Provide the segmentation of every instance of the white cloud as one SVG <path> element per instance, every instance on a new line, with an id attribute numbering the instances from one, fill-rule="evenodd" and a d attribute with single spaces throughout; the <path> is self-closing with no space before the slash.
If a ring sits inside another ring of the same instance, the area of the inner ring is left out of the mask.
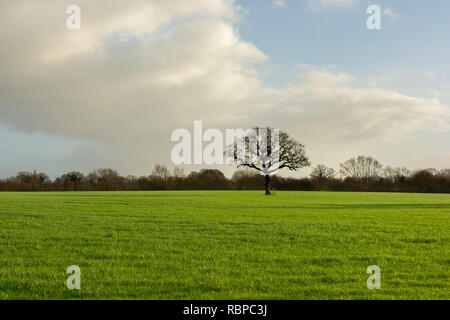
<path id="1" fill-rule="evenodd" d="M 385 8 L 383 12 L 384 12 L 385 15 L 391 18 L 397 18 L 399 16 L 394 8 L 390 7 L 386 7 L 388 8 Z"/>
<path id="2" fill-rule="evenodd" d="M 282 0 L 276 0 L 272 2 L 273 5 L 279 7 L 283 7 L 285 6 L 285 2 Z"/>
<path id="3" fill-rule="evenodd" d="M 359 1 L 357 0 L 309 0 L 309 6 L 313 8 L 328 7 L 344 7 L 351 6 L 357 3 Z"/>
<path id="4" fill-rule="evenodd" d="M 423 74 L 424 77 L 427 78 L 435 78 L 437 76 L 436 73 L 433 72 L 429 70 L 426 70 Z"/>
<path id="5" fill-rule="evenodd" d="M 254 45 L 241 39 L 233 22 L 237 18 L 236 8 L 232 2 L 223 0 L 197 0 L 187 3 L 176 1 L 135 1 L 117 2 L 112 7 L 109 1 L 79 1 L 82 12 L 82 30 L 69 32 L 65 27 L 65 5 L 55 5 L 53 1 L 8 2 L 7 9 L 0 11 L 2 49 L 0 53 L 0 123 L 12 125 L 24 132 L 38 131 L 53 135 L 70 137 L 107 146 L 122 165 L 148 167 L 156 161 L 169 162 L 171 144 L 170 133 L 177 128 L 184 127 L 191 128 L 194 120 L 203 120 L 205 126 L 223 128 L 250 127 L 257 125 L 272 125 L 287 130 L 309 146 L 312 153 L 325 155 L 330 145 L 340 149 L 353 148 L 362 143 L 382 143 L 399 138 L 417 130 L 448 130 L 449 116 L 448 107 L 436 99 L 427 99 L 403 95 L 389 90 L 352 88 L 353 78 L 348 74 L 330 71 L 326 68 L 302 67 L 296 80 L 276 89 L 263 85 L 254 65 L 266 61 L 267 57 Z"/>
<path id="6" fill-rule="evenodd" d="M 274 94 L 268 101 L 277 106 L 280 115 L 274 116 L 273 121 L 278 121 L 278 125 L 287 127 L 297 132 L 299 136 L 307 137 L 313 141 L 326 141 L 335 143 L 377 140 L 392 141 L 400 139 L 415 130 L 425 129 L 432 130 L 449 130 L 449 108 L 435 99 L 426 99 L 403 95 L 389 90 L 373 89 L 356 89 L 349 86 L 353 80 L 349 75 L 342 73 L 330 73 L 326 71 L 307 71 L 299 76 L 297 81 L 291 83 Z M 270 108 L 269 113 L 275 111 Z"/>

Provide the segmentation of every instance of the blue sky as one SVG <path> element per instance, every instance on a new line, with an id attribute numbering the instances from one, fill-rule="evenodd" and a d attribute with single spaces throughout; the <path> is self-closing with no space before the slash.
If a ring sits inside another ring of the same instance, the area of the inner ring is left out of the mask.
<path id="1" fill-rule="evenodd" d="M 65 7 L 70 1 L 55 2 L 43 0 L 40 6 L 27 2 L 7 3 L 0 14 L 4 27 L 0 32 L 0 40 L 4 44 L 0 50 L 0 129 L 0 177 L 12 176 L 18 171 L 43 171 L 54 177 L 73 169 L 88 172 L 99 167 L 114 167 L 124 174 L 147 174 L 156 162 L 170 163 L 170 132 L 181 126 L 190 127 L 194 120 L 204 120 L 209 127 L 254 126 L 254 119 L 284 128 L 307 145 L 314 164 L 324 163 L 337 169 L 339 163 L 357 154 L 371 154 L 388 165 L 412 167 L 443 167 L 450 163 L 449 133 L 450 79 L 450 2 L 445 0 L 424 1 L 420 0 L 369 1 L 365 0 L 238 0 L 234 3 L 223 0 L 147 2 L 133 1 L 106 7 L 104 2 L 78 1 L 84 18 L 80 32 L 69 32 L 61 22 L 66 18 Z M 381 8 L 381 30 L 368 30 L 366 8 L 373 3 Z M 370 123 L 361 125 L 365 115 Z M 345 111 L 356 118 L 348 120 Z M 326 138 L 333 135 L 340 136 L 335 140 Z M 379 95 L 379 101 L 369 100 Z"/>
<path id="2" fill-rule="evenodd" d="M 296 75 L 293 67 L 297 64 L 308 64 L 318 66 L 333 65 L 336 70 L 343 71 L 357 77 L 364 84 L 369 84 L 373 78 L 389 78 L 378 84 L 408 94 L 430 95 L 432 90 L 439 90 L 449 103 L 450 47 L 449 35 L 450 29 L 450 2 L 443 0 L 429 1 L 391 1 L 359 1 L 355 5 L 323 7 L 311 9 L 306 1 L 285 0 L 283 6 L 276 6 L 274 1 L 250 1 L 242 0 L 238 2 L 248 10 L 244 20 L 239 25 L 239 31 L 243 39 L 251 41 L 270 57 L 269 63 L 275 66 L 274 71 L 265 75 L 265 81 L 275 85 L 289 81 Z M 381 22 L 382 30 L 367 30 L 366 25 L 366 8 L 371 4 L 378 4 L 382 12 Z M 389 8 L 393 10 L 395 17 L 387 16 L 383 11 Z"/>

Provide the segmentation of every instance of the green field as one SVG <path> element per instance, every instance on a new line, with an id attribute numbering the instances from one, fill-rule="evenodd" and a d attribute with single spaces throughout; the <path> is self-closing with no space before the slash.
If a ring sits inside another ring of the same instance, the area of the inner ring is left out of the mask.
<path id="1" fill-rule="evenodd" d="M 264 196 L 262 191 L 168 191 L 164 192 L 84 192 L 62 193 L 0 193 L 0 299 L 220 299 L 450 299 L 450 195 L 429 194 L 307 192 L 278 192 L 273 196 Z M 77 264 L 81 269 L 81 290 L 69 290 L 66 286 L 66 267 Z M 378 265 L 381 269 L 381 290 L 369 290 L 366 286 L 368 265 Z"/>

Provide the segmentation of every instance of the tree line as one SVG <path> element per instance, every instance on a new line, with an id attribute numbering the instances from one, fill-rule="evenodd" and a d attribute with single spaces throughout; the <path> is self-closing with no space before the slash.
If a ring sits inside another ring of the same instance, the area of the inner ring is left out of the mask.
<path id="1" fill-rule="evenodd" d="M 115 169 L 98 169 L 86 175 L 77 171 L 72 171 L 52 180 L 44 173 L 19 172 L 16 176 L 6 179 L 0 180 L 0 191 L 105 191 L 136 190 L 265 190 L 265 176 L 248 168 L 241 168 L 235 171 L 231 178 L 227 178 L 219 169 L 203 169 L 198 172 L 192 172 L 185 174 L 183 168 L 176 167 L 171 171 L 164 165 L 156 164 L 150 175 L 142 176 L 121 176 Z M 450 169 L 423 169 L 412 171 L 405 168 L 384 166 L 374 158 L 365 156 L 361 156 L 347 160 L 341 164 L 339 172 L 327 166 L 320 164 L 313 168 L 309 177 L 300 178 L 284 177 L 277 175 L 271 176 L 272 190 L 332 191 L 361 191 L 394 192 L 445 193 L 450 193 Z"/>

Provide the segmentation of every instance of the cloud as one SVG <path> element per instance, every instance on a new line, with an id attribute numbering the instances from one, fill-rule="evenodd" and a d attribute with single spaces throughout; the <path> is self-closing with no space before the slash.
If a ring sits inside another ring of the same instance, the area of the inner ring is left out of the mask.
<path id="1" fill-rule="evenodd" d="M 437 76 L 436 73 L 433 72 L 429 70 L 426 70 L 423 74 L 424 77 L 427 78 L 435 78 Z"/>
<path id="2" fill-rule="evenodd" d="M 0 52 L 0 124 L 12 125 L 20 132 L 43 132 L 50 135 L 70 137 L 89 143 L 104 145 L 122 168 L 149 168 L 155 161 L 170 162 L 170 133 L 177 128 L 192 128 L 193 120 L 203 120 L 206 127 L 231 128 L 270 125 L 287 130 L 297 138 L 308 143 L 313 153 L 323 147 L 332 145 L 338 148 L 351 148 L 361 143 L 397 140 L 417 130 L 448 130 L 449 116 L 448 107 L 436 99 L 426 99 L 373 88 L 353 88 L 354 78 L 348 74 L 311 66 L 299 68 L 297 79 L 277 89 L 264 85 L 255 66 L 267 61 L 268 57 L 255 46 L 240 37 L 235 22 L 239 17 L 239 11 L 231 0 L 194 0 L 184 4 L 177 1 L 150 1 L 131 0 L 126 3 L 105 1 L 79 1 L 82 12 L 82 26 L 80 31 L 70 31 L 65 28 L 65 2 L 55 5 L 53 1 L 31 1 L 9 2 L 0 14 L 3 26 L 0 30 L 2 45 Z M 76 163 L 76 156 L 70 162 Z"/>
<path id="3" fill-rule="evenodd" d="M 369 88 L 356 89 L 349 86 L 355 79 L 344 73 L 332 73 L 322 70 L 311 70 L 300 74 L 297 80 L 272 93 L 271 97 L 264 98 L 272 104 L 277 105 L 277 109 L 268 109 L 266 116 L 282 127 L 286 127 L 313 142 L 344 143 L 349 143 L 357 141 L 394 141 L 405 137 L 411 132 L 424 129 L 445 131 L 449 129 L 449 108 L 437 100 L 420 98 L 403 95 L 393 91 Z"/>
<path id="4" fill-rule="evenodd" d="M 390 7 L 386 7 L 388 8 L 385 8 L 383 12 L 384 12 L 385 15 L 391 18 L 397 18 L 399 16 L 394 8 Z"/>
<path id="5" fill-rule="evenodd" d="M 351 6 L 357 3 L 359 1 L 357 0 L 309 0 L 309 6 L 313 8 L 328 7 L 346 7 Z"/>
<path id="6" fill-rule="evenodd" d="M 282 0 L 276 0 L 272 2 L 273 5 L 279 7 L 285 7 L 285 2 Z"/>

